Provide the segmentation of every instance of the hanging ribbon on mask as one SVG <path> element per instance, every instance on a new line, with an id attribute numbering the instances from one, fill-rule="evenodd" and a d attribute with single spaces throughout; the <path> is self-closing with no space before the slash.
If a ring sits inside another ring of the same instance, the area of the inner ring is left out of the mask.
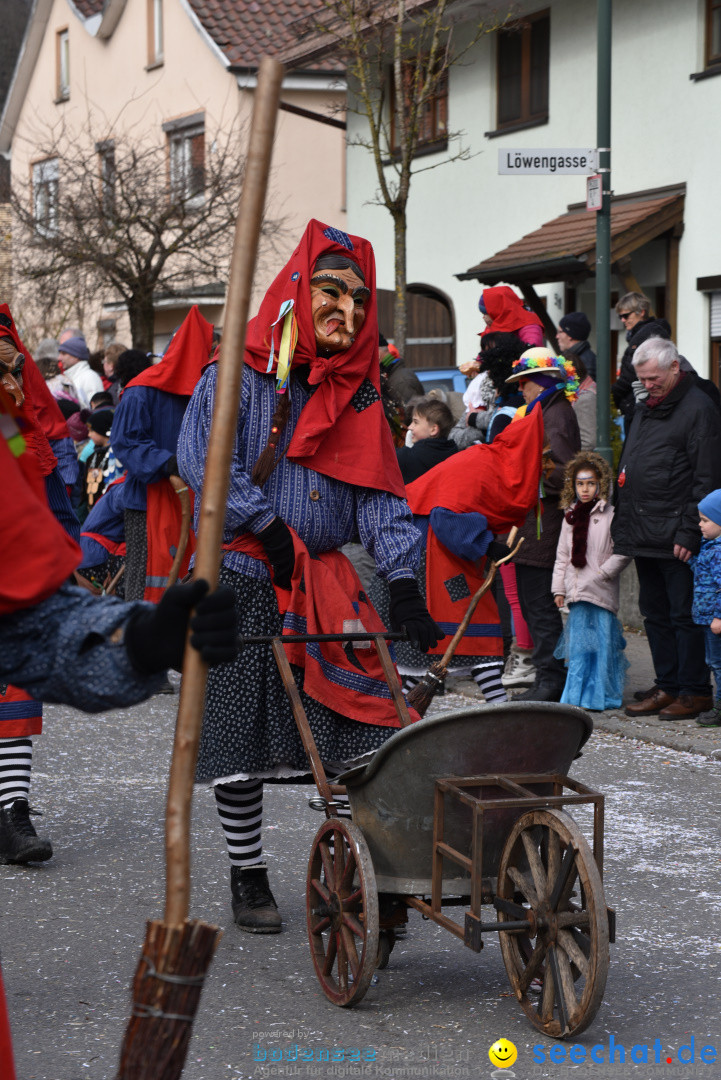
<path id="1" fill-rule="evenodd" d="M 276 375 L 276 392 L 280 394 L 286 391 L 293 356 L 298 340 L 298 326 L 294 311 L 294 299 L 289 299 L 282 302 L 277 318 L 271 325 L 271 344 L 267 370 L 267 374 L 271 372 L 275 356 L 274 331 L 276 326 L 283 320 L 280 342 L 278 353 Z"/>

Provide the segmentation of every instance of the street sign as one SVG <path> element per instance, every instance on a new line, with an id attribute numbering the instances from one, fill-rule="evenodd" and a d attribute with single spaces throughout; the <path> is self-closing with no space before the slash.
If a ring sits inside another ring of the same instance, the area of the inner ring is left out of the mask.
<path id="1" fill-rule="evenodd" d="M 596 174 L 587 177 L 587 190 L 586 207 L 587 211 L 600 211 L 602 208 L 603 195 L 602 178 L 601 174 Z"/>
<path id="2" fill-rule="evenodd" d="M 575 149 L 551 149 L 534 148 L 530 149 L 499 149 L 499 174 L 506 175 L 574 175 L 595 173 L 598 167 L 598 153 L 595 148 Z"/>

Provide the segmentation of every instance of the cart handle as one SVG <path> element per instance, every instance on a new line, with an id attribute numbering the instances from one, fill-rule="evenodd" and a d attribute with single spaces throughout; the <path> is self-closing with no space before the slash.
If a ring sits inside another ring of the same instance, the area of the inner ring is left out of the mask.
<path id="1" fill-rule="evenodd" d="M 272 644 L 277 641 L 283 644 L 299 644 L 313 642 L 335 642 L 374 641 L 380 636 L 387 641 L 408 641 L 408 636 L 406 630 L 387 632 L 354 632 L 342 634 L 294 634 L 258 635 L 238 636 L 237 640 L 240 647 L 249 644 Z"/>

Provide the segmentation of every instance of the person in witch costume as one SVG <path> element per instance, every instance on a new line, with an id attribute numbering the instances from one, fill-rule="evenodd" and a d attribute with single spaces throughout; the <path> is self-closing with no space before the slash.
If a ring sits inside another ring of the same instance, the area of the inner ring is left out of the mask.
<path id="1" fill-rule="evenodd" d="M 69 705 L 92 713 L 139 703 L 155 693 L 168 667 L 181 668 L 189 624 L 190 642 L 209 664 L 225 663 L 237 653 L 237 635 L 232 595 L 220 588 L 207 597 L 208 584 L 202 580 L 170 588 L 159 605 L 138 602 L 129 604 L 112 597 L 96 598 L 66 582 L 80 558 L 80 549 L 56 520 L 47 503 L 40 461 L 32 446 L 37 433 L 10 391 L 18 380 L 0 377 L 0 536 L 7 573 L 0 575 L 0 683 L 12 682 L 39 700 Z M 38 841 L 29 818 L 17 812 L 17 803 L 10 811 L 0 810 L 0 828 L 5 843 L 9 818 L 19 849 L 4 861 L 29 862 L 20 848 Z M 15 1073 L 5 994 L 0 970 L 0 1078 L 14 1080 Z"/>
<path id="2" fill-rule="evenodd" d="M 373 249 L 367 241 L 311 220 L 293 255 L 266 293 L 257 316 L 248 325 L 237 436 L 226 512 L 221 580 L 235 592 L 241 635 L 261 634 L 372 631 L 384 629 L 349 561 L 338 549 L 357 535 L 390 585 L 392 628 L 404 625 L 410 637 L 426 650 L 441 637 L 419 594 L 415 577 L 420 555 L 420 534 L 413 524 L 381 400 Z M 238 661 L 210 674 L 196 780 L 212 783 L 230 858 L 232 905 L 236 925 L 250 933 L 278 933 L 282 922 L 269 885 L 261 839 L 263 781 L 308 776 L 308 762 L 269 646 L 245 645 Z M 321 758 L 330 774 L 381 745 L 399 724 L 375 649 L 311 643 L 287 648 L 288 656 Z M 196 514 L 200 506 L 217 371 L 212 362 L 195 390 L 185 415 L 178 446 L 179 469 L 196 493 Z"/>
<path id="3" fill-rule="evenodd" d="M 173 561 L 181 529 L 181 508 L 175 492 L 185 487 L 178 474 L 176 448 L 183 416 L 190 397 L 210 354 L 213 328 L 194 305 L 172 339 L 162 361 L 145 369 L 126 384 L 113 418 L 112 431 L 113 450 L 125 467 L 127 475 L 124 493 L 126 545 L 125 595 L 128 600 L 142 599 L 158 601 L 162 596 Z M 194 543 L 191 535 L 180 576 L 186 573 Z"/>
<path id="4" fill-rule="evenodd" d="M 509 426 L 490 444 L 476 444 L 449 457 L 406 486 L 406 498 L 425 537 L 425 558 L 422 565 L 428 608 L 446 637 L 429 651 L 437 658 L 443 655 L 466 614 L 472 596 L 479 590 L 489 569 L 489 560 L 496 561 L 508 554 L 507 546 L 493 537 L 506 533 L 513 525 L 519 526 L 537 501 L 542 455 L 543 424 L 539 415 L 532 415 L 527 422 Z M 503 642 L 501 621 L 494 595 L 489 589 L 481 599 L 446 671 L 452 674 L 470 674 L 488 703 L 507 700 L 502 682 Z M 404 689 L 412 690 L 429 665 L 410 643 L 400 642 L 397 647 L 398 664 L 404 675 Z M 381 614 L 385 613 L 384 591 L 376 578 L 372 594 Z"/>
<path id="5" fill-rule="evenodd" d="M 48 440 L 48 435 L 62 435 L 65 424 L 59 409 L 31 356 L 19 336 L 9 308 L 4 303 L 0 308 L 0 385 L 23 427 L 27 455 L 33 460 L 42 479 L 47 504 L 66 534 L 74 540 L 79 538 L 80 526 L 71 506 L 66 487 L 58 471 L 57 460 Z M 45 837 L 39 837 L 30 819 L 32 811 L 29 804 L 32 766 L 33 738 L 42 732 L 42 703 L 18 686 L 0 683 L 0 863 L 22 863 L 46 861 L 52 857 L 52 843 Z M 8 506 L 5 511 L 12 513 L 14 507 Z"/>

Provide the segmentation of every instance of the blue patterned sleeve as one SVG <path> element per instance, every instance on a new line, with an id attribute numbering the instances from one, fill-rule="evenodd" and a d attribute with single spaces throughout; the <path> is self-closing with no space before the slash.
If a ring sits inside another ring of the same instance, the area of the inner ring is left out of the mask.
<path id="1" fill-rule="evenodd" d="M 715 588 L 715 592 L 713 604 L 713 618 L 721 618 L 721 545 L 717 544 L 714 548 L 712 562 L 712 572 Z"/>
<path id="2" fill-rule="evenodd" d="M 387 580 L 415 577 L 419 566 L 421 551 L 421 534 L 413 523 L 413 517 L 406 501 L 388 493 L 366 489 L 359 492 L 357 510 L 357 524 L 361 542 L 375 561 L 378 574 Z"/>
<path id="3" fill-rule="evenodd" d="M 217 379 L 217 364 L 208 367 L 195 389 L 185 413 L 178 443 L 177 456 L 180 473 L 198 496 L 202 491 Z M 258 532 L 273 520 L 275 513 L 261 489 L 252 483 L 250 476 L 244 469 L 241 442 L 247 408 L 245 393 L 241 401 L 226 510 L 225 530 Z M 199 506 L 199 499 L 196 503 L 196 523 Z"/>
<path id="4" fill-rule="evenodd" d="M 79 587 L 64 585 L 59 591 L 38 605 L 0 617 L 0 682 L 13 684 L 27 691 L 37 700 L 70 705 L 87 712 L 97 712 L 136 704 L 157 693 L 166 674 L 143 675 L 132 666 L 122 640 L 122 632 L 132 614 L 139 608 L 153 606 L 142 602 L 126 603 L 114 597 L 99 599 Z"/>

